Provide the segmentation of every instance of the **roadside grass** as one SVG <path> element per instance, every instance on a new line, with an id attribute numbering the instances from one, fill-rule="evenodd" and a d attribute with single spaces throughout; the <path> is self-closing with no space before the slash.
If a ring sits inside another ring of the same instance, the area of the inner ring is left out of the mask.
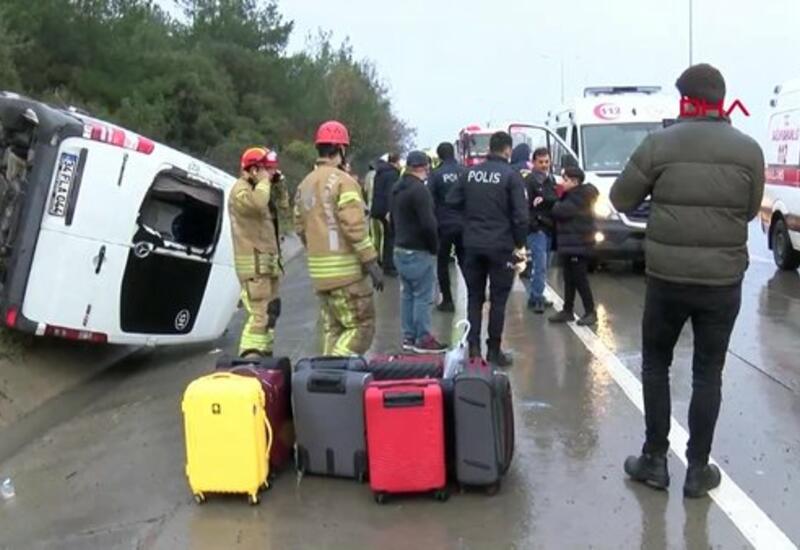
<path id="1" fill-rule="evenodd" d="M 35 336 L 10 329 L 0 327 L 0 360 L 7 360 L 12 361 L 21 360 L 25 353 L 33 344 Z"/>

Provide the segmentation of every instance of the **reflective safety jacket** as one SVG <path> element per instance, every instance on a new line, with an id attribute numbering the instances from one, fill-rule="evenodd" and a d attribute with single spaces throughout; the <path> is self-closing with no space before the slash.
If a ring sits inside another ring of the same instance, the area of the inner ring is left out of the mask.
<path id="1" fill-rule="evenodd" d="M 295 230 L 306 246 L 308 259 L 309 273 L 316 291 L 326 291 L 344 287 L 362 279 L 366 275 L 362 265 L 377 258 L 377 254 L 368 235 L 364 202 L 359 184 L 351 177 L 327 159 L 319 159 L 315 169 L 300 183 L 295 197 L 294 212 Z"/>
<path id="2" fill-rule="evenodd" d="M 260 276 L 274 277 L 280 275 L 279 250 L 273 214 L 269 206 L 271 187 L 269 180 L 261 180 L 254 186 L 247 178 L 240 178 L 234 185 L 231 191 L 228 204 L 232 230 L 235 266 L 239 280 L 244 281 Z"/>

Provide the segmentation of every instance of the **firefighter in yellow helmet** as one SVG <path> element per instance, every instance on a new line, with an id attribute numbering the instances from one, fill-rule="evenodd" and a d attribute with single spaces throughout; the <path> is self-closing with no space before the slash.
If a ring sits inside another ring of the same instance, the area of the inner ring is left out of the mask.
<path id="1" fill-rule="evenodd" d="M 241 177 L 233 186 L 228 203 L 233 239 L 236 272 L 242 287 L 241 299 L 247 313 L 247 317 L 240 340 L 239 352 L 241 356 L 271 356 L 274 342 L 274 329 L 280 313 L 279 278 L 281 271 L 276 208 L 271 200 L 273 188 L 280 183 L 282 176 L 278 168 L 277 154 L 263 147 L 253 147 L 246 150 L 241 157 Z"/>
<path id="2" fill-rule="evenodd" d="M 349 135 L 345 126 L 333 120 L 321 125 L 316 134 L 316 145 L 319 155 L 315 168 L 300 184 L 295 197 L 294 208 L 295 228 L 307 249 L 309 272 L 315 289 L 321 301 L 321 317 L 323 336 L 323 354 L 339 356 L 359 355 L 365 353 L 371 345 L 375 329 L 375 312 L 372 289 L 383 290 L 382 274 L 377 262 L 377 254 L 368 235 L 364 201 L 359 184 L 342 169 L 349 144 Z M 372 279 L 372 287 L 367 277 Z"/>

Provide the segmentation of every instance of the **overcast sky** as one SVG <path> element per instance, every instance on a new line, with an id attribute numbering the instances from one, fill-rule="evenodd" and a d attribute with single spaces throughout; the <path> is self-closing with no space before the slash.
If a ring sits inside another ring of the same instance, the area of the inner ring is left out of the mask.
<path id="1" fill-rule="evenodd" d="M 320 28 L 332 31 L 337 41 L 349 37 L 357 56 L 372 59 L 390 92 L 397 114 L 417 130 L 417 146 L 431 146 L 443 140 L 453 141 L 459 128 L 473 122 L 539 121 L 560 103 L 560 63 L 563 58 L 566 97 L 580 95 L 584 86 L 619 84 L 658 84 L 673 92 L 675 79 L 689 63 L 689 0 L 504 0 L 409 0 L 388 2 L 383 0 L 349 0 L 337 3 L 326 0 L 279 0 L 281 13 L 296 23 L 289 51 L 303 49 L 307 34 Z M 739 97 L 752 113 L 750 119 L 735 113 L 733 123 L 759 140 L 764 140 L 769 99 L 776 84 L 800 75 L 800 40 L 797 29 L 800 22 L 800 0 L 694 0 L 694 62 L 710 62 L 722 70 L 728 85 L 728 102 Z"/>

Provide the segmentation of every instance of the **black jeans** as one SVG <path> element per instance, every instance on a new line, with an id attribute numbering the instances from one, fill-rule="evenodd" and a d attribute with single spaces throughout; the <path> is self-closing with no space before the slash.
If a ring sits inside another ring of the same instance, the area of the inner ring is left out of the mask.
<path id="1" fill-rule="evenodd" d="M 440 228 L 439 233 L 439 247 L 437 259 L 437 275 L 443 303 L 453 303 L 449 268 L 452 250 L 454 247 L 459 267 L 463 267 L 464 261 L 464 250 L 462 244 L 462 230 L 459 228 Z"/>
<path id="2" fill-rule="evenodd" d="M 395 272 L 396 270 L 394 263 L 394 231 L 393 224 L 384 219 L 381 221 L 383 228 L 382 255 L 382 259 L 381 263 L 382 267 L 385 272 Z"/>
<path id="3" fill-rule="evenodd" d="M 481 328 L 483 308 L 486 298 L 486 286 L 488 278 L 490 290 L 489 294 L 490 306 L 488 330 L 488 344 L 490 349 L 500 349 L 505 319 L 505 308 L 513 283 L 515 273 L 511 264 L 511 251 L 485 250 L 466 248 L 463 271 L 468 291 L 468 318 L 471 328 L 468 338 L 469 343 L 476 346 L 480 345 Z"/>
<path id="4" fill-rule="evenodd" d="M 593 296 L 589 282 L 588 275 L 588 258 L 584 256 L 568 255 L 562 255 L 563 270 L 562 273 L 564 285 L 564 310 L 571 312 L 574 311 L 574 307 L 576 292 L 580 295 L 586 314 L 594 312 L 595 308 Z"/>
<path id="5" fill-rule="evenodd" d="M 741 305 L 741 284 L 722 287 L 676 284 L 650 277 L 647 284 L 646 301 L 642 325 L 643 341 L 643 358 L 642 375 L 646 428 L 646 441 L 643 448 L 643 453 L 666 454 L 669 448 L 668 436 L 670 428 L 671 406 L 669 369 L 673 359 L 673 351 L 685 322 L 691 320 L 694 336 L 694 350 L 692 366 L 693 388 L 689 412 L 689 426 L 690 436 L 686 456 L 691 464 L 707 464 L 721 402 L 721 377 L 730 338 Z"/>

